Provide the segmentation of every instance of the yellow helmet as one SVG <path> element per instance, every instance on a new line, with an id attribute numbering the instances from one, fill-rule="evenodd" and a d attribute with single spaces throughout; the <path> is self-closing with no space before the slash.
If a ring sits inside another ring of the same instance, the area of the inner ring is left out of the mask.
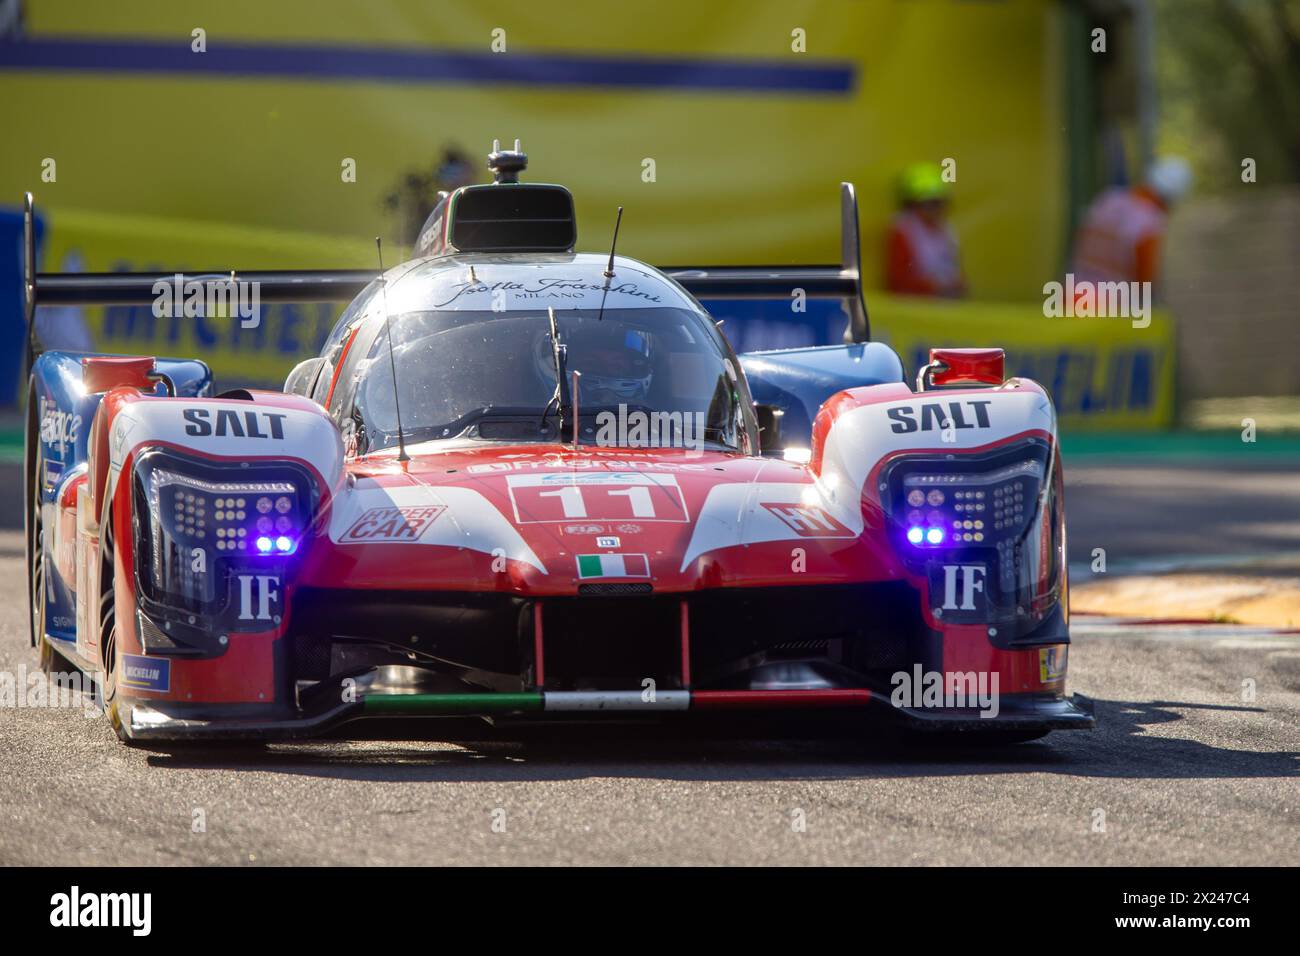
<path id="1" fill-rule="evenodd" d="M 951 193 L 950 183 L 944 180 L 940 164 L 925 162 L 918 162 L 908 165 L 899 176 L 898 186 L 900 201 L 905 202 L 946 201 L 950 199 Z"/>

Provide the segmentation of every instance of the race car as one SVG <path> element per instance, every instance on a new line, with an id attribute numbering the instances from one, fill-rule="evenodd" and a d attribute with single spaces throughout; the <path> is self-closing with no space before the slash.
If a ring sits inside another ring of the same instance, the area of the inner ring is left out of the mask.
<path id="1" fill-rule="evenodd" d="M 50 669 L 68 662 L 97 681 L 111 723 L 123 741 L 311 737 L 372 716 L 476 716 L 499 721 L 686 719 L 701 712 L 825 710 L 830 721 L 877 715 L 911 728 L 1006 742 L 1094 724 L 1087 701 L 1066 696 L 1068 608 L 1062 473 L 1052 400 L 1038 383 L 1005 376 L 1001 349 L 936 348 L 912 387 L 895 352 L 870 338 L 861 285 L 853 186 L 842 183 L 841 264 L 817 267 L 660 269 L 621 255 L 576 253 L 574 201 L 563 186 L 519 182 L 528 158 L 515 146 L 488 157 L 495 179 L 441 196 L 407 262 L 383 271 L 64 274 L 36 273 L 30 195 L 25 260 L 28 328 L 38 305 L 154 304 L 171 290 L 234 296 L 255 288 L 264 302 L 350 300 L 319 355 L 293 368 L 283 390 L 216 389 L 210 369 L 198 360 L 43 351 L 31 342 L 26 467 L 32 641 Z M 844 304 L 845 344 L 736 355 L 700 298 L 786 299 L 800 293 Z"/>

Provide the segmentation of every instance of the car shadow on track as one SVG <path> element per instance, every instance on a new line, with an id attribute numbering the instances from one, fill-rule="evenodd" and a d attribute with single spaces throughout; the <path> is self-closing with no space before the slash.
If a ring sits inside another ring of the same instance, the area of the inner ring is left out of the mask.
<path id="1" fill-rule="evenodd" d="M 477 722 L 405 720 L 357 726 L 344 737 L 276 745 L 152 745 L 148 763 L 159 768 L 243 770 L 379 782 L 466 781 L 550 781 L 602 776 L 704 781 L 932 777 L 1039 772 L 1074 776 L 1146 779 L 1280 778 L 1300 776 L 1300 753 L 1250 748 L 1266 741 L 1242 740 L 1239 747 L 1224 747 L 1185 737 L 1147 733 L 1147 727 L 1177 725 L 1188 711 L 1263 714 L 1262 708 L 1163 701 L 1143 702 L 1096 700 L 1097 730 L 1057 732 L 1039 741 L 1014 745 L 936 744 L 905 737 L 881 723 L 851 726 L 812 723 L 780 731 L 757 722 L 714 724 L 611 724 L 489 727 Z"/>

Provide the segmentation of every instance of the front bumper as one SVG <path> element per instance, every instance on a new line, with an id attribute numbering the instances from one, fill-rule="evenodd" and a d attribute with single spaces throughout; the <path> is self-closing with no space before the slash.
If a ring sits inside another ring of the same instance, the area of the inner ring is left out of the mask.
<path id="1" fill-rule="evenodd" d="M 199 703 L 180 698 L 177 680 L 168 695 L 129 694 L 117 701 L 115 726 L 129 740 L 216 738 L 271 740 L 321 736 L 353 721 L 387 717 L 479 717 L 508 724 L 600 720 L 701 720 L 704 713 L 772 713 L 777 731 L 798 712 L 842 713 L 846 729 L 864 716 L 903 724 L 917 730 L 1026 733 L 1092 727 L 1090 710 L 1064 697 L 1066 634 L 1054 635 L 1048 647 L 1003 649 L 992 644 L 986 628 L 956 625 L 941 633 L 923 626 L 920 594 L 901 581 L 875 584 L 706 591 L 699 593 L 529 600 L 510 594 L 312 592 L 298 595 L 289 628 L 265 658 L 265 696 L 256 704 Z M 901 673 L 911 678 L 909 696 L 896 698 L 890 688 Z M 930 677 L 950 674 L 934 699 Z M 217 665 L 234 669 L 240 663 L 217 658 Z M 172 676 L 192 664 L 177 659 Z"/>

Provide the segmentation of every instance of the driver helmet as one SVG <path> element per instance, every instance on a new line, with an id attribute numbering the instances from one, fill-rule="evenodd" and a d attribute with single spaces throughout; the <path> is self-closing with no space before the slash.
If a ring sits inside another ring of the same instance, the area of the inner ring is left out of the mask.
<path id="1" fill-rule="evenodd" d="M 567 368 L 581 373 L 579 400 L 581 404 L 598 406 L 642 403 L 648 397 L 653 376 L 651 340 L 647 333 L 627 327 L 616 321 L 606 319 L 601 322 L 590 320 L 566 329 L 563 320 L 560 327 L 561 342 L 567 346 Z M 540 371 L 545 381 L 553 383 L 555 379 L 549 332 L 544 332 L 540 338 L 535 349 Z"/>

